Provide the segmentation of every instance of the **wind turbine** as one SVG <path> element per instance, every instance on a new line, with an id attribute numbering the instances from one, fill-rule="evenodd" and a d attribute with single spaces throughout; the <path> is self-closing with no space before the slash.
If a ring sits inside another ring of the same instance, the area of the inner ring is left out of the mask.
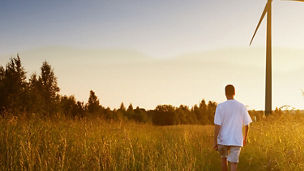
<path id="1" fill-rule="evenodd" d="M 272 67 L 271 57 L 272 59 L 272 42 L 271 37 L 272 39 L 271 26 L 272 28 L 271 21 L 271 10 L 272 0 L 267 0 L 267 2 L 263 12 L 261 16 L 258 24 L 252 38 L 250 42 L 250 46 L 251 45 L 254 38 L 259 28 L 259 27 L 265 16 L 267 13 L 267 29 L 266 48 L 266 80 L 265 99 L 265 114 L 267 115 L 271 113 L 272 111 Z"/>
<path id="2" fill-rule="evenodd" d="M 266 48 L 266 77 L 265 96 L 265 114 L 267 115 L 271 114 L 272 110 L 272 32 L 271 34 L 272 28 L 272 4 L 272 0 L 267 0 L 264 10 L 261 16 L 258 24 L 252 38 L 250 42 L 250 46 L 251 45 L 254 38 L 259 28 L 259 27 L 265 16 L 267 13 L 267 29 Z M 304 2 L 304 0 L 287 0 L 289 1 L 293 1 Z"/>

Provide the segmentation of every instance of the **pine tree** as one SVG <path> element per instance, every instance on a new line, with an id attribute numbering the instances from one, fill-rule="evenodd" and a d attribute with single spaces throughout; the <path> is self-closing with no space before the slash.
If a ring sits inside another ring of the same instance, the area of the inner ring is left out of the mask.
<path id="1" fill-rule="evenodd" d="M 57 112 L 57 105 L 59 101 L 59 98 L 58 93 L 60 90 L 58 86 L 57 85 L 57 78 L 56 78 L 53 70 L 49 64 L 46 61 L 42 63 L 41 70 L 41 75 L 39 76 L 38 83 L 41 88 L 39 93 L 41 94 L 44 105 L 43 104 L 44 111 L 47 114 L 52 115 Z"/>
<path id="2" fill-rule="evenodd" d="M 119 109 L 121 112 L 126 112 L 126 109 L 123 102 L 122 102 Z"/>
<path id="3" fill-rule="evenodd" d="M 26 105 L 27 99 L 26 95 L 27 87 L 26 77 L 26 73 L 22 65 L 21 60 L 18 54 L 17 53 L 17 57 L 13 58 L 11 58 L 5 69 L 1 66 L 0 73 L 0 81 L 1 81 L 0 85 L 1 91 L 0 108 L 0 112 L 6 110 L 12 113 L 13 114 L 17 114 L 26 110 Z"/>
<path id="4" fill-rule="evenodd" d="M 94 91 L 92 90 L 91 89 L 90 94 L 87 105 L 87 109 L 89 113 L 95 113 L 99 111 L 100 107 L 98 97 L 96 96 Z"/>

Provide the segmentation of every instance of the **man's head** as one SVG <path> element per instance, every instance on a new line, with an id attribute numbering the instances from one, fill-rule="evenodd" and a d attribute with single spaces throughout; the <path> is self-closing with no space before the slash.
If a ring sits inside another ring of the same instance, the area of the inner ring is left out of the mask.
<path id="1" fill-rule="evenodd" d="M 233 85 L 230 84 L 225 87 L 225 92 L 227 99 L 233 99 L 235 94 L 235 89 Z"/>

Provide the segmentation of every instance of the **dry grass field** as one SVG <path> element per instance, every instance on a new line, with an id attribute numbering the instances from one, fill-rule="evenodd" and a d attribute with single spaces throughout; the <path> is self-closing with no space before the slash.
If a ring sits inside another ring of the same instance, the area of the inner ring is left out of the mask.
<path id="1" fill-rule="evenodd" d="M 29 120 L 13 118 L 0 119 L 0 170 L 220 170 L 220 159 L 218 153 L 212 150 L 213 130 L 213 126 L 184 125 L 174 126 L 165 126 L 161 127 L 145 124 L 117 122 L 110 123 L 100 119 L 66 120 L 47 120 L 33 119 Z M 252 124 L 249 136 L 249 141 L 246 147 L 242 149 L 240 159 L 239 170 L 304 170 L 304 114 L 284 114 L 280 115 L 276 114 L 260 121 Z"/>

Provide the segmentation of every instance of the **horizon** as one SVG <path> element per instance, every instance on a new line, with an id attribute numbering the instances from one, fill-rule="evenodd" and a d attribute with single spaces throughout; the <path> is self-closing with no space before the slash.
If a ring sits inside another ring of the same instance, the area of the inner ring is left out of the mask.
<path id="1" fill-rule="evenodd" d="M 224 89 L 225 85 L 233 82 L 236 89 L 236 99 L 245 104 L 251 110 L 263 110 L 264 100 L 264 77 L 263 48 L 253 49 L 246 49 L 238 48 L 232 49 L 226 48 L 226 49 L 192 53 L 164 59 L 154 58 L 139 52 L 128 50 L 97 50 L 65 48 L 62 46 L 58 52 L 52 48 L 48 50 L 23 52 L 19 53 L 27 74 L 27 78 L 34 73 L 39 74 L 42 62 L 46 60 L 53 67 L 60 89 L 60 94 L 69 96 L 70 95 L 75 96 L 77 100 L 87 102 L 90 90 L 94 90 L 102 105 L 111 109 L 118 108 L 122 102 L 127 106 L 130 104 L 148 109 L 154 109 L 157 105 L 170 104 L 174 106 L 185 105 L 191 107 L 199 103 L 203 99 L 220 103 L 226 100 L 224 93 Z M 282 101 L 278 98 L 274 98 L 274 109 L 287 105 L 298 109 L 302 109 L 303 98 L 300 86 L 292 92 L 293 96 L 288 96 L 289 93 L 284 92 L 286 86 L 294 85 L 290 82 L 285 82 L 286 79 L 293 79 L 301 74 L 304 70 L 301 66 L 301 64 L 289 63 L 284 56 L 292 51 L 295 59 L 299 59 L 304 52 L 304 50 L 274 48 L 274 54 L 280 54 L 274 64 L 274 87 L 275 97 L 281 93 L 281 97 L 287 97 L 287 100 Z M 209 85 L 218 87 L 216 92 L 208 90 L 208 80 L 212 80 L 213 76 L 203 79 L 195 79 L 200 76 L 206 77 L 206 73 L 219 70 L 211 65 L 215 64 L 221 67 L 222 71 L 218 71 L 215 76 L 221 75 L 229 69 L 228 74 L 224 75 L 230 77 L 223 80 L 215 80 Z M 156 99 L 145 102 L 141 96 L 149 90 L 157 91 L 162 90 L 158 93 L 154 92 Z M 133 87 L 128 81 L 124 87 L 129 88 L 125 91 L 119 91 L 119 86 L 113 87 L 115 85 L 130 79 L 140 84 Z M 147 89 L 145 87 L 147 82 L 160 82 L 158 87 Z M 173 85 L 189 81 L 191 82 L 175 89 L 171 87 L 168 91 L 167 85 Z M 249 51 L 252 56 L 259 56 L 257 60 L 249 56 L 245 61 L 239 61 Z M 79 68 L 83 65 L 89 67 L 93 71 L 80 71 Z M 105 78 L 98 81 L 98 75 L 91 74 L 97 71 Z M 287 103 L 295 97 L 299 100 L 299 103 Z M 189 87 L 192 86 L 192 90 L 181 92 L 181 88 Z M 0 60 L 1 65 L 5 64 L 9 61 L 9 56 L 4 60 Z M 176 94 L 184 97 L 176 99 L 168 97 Z M 239 68 L 248 68 L 240 75 Z M 74 57 L 62 59 L 67 53 Z M 83 61 L 83 57 L 85 53 L 90 54 L 86 56 L 87 61 Z M 69 86 L 77 84 L 76 89 L 70 89 Z M 42 51 L 48 58 L 40 57 Z M 120 75 L 120 79 L 114 80 L 110 77 L 116 77 Z M 132 100 L 134 94 L 138 96 L 137 100 Z M 255 100 L 260 100 L 260 104 L 252 103 Z M 255 80 L 247 80 L 249 75 Z M 297 80 L 300 84 L 304 84 L 301 80 Z M 162 73 L 156 71 L 162 68 Z M 107 77 L 107 73 L 111 73 L 112 75 Z M 228 61 L 232 59 L 239 62 Z M 101 83 L 111 82 L 107 85 Z M 179 77 L 183 78 L 174 82 Z M 242 80 L 238 80 L 239 76 L 241 76 Z M 79 75 L 82 79 L 74 76 Z M 203 63 L 206 67 L 201 67 Z M 285 68 L 280 68 L 283 64 Z M 72 71 L 67 73 L 67 69 Z M 123 73 L 127 70 L 131 72 Z M 256 83 L 256 79 L 261 80 Z M 250 92 L 253 88 L 255 92 Z M 254 96 L 254 94 L 259 94 L 259 96 Z M 221 57 L 226 54 L 224 59 Z M 127 76 L 131 73 L 133 76 Z M 145 77 L 150 79 L 141 79 Z M 109 91 L 114 88 L 115 91 Z M 136 93 L 127 93 L 131 91 Z M 174 75 L 171 70 L 175 71 Z M 99 62 L 103 62 L 102 66 Z M 277 77 L 281 75 L 285 77 Z"/>

